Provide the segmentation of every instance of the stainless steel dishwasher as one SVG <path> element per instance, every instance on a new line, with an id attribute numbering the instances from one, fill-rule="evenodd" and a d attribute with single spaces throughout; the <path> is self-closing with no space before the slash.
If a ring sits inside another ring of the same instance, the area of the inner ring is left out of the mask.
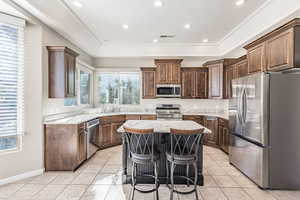
<path id="1" fill-rule="evenodd" d="M 86 125 L 86 130 L 87 136 L 86 141 L 87 155 L 87 159 L 88 159 L 99 149 L 96 144 L 95 146 L 96 135 L 99 130 L 99 119 L 93 119 L 95 120 L 88 121 Z"/>

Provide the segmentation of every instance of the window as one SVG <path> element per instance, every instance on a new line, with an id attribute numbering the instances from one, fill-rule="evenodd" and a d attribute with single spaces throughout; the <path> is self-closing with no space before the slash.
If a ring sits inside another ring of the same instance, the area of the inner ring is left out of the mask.
<path id="1" fill-rule="evenodd" d="M 66 98 L 64 100 L 64 106 L 70 106 L 85 105 L 89 105 L 91 102 L 90 95 L 91 97 L 91 80 L 92 72 L 81 66 L 82 65 L 77 63 L 77 68 L 75 76 L 76 76 L 75 85 L 76 83 L 75 91 L 77 95 L 76 97 L 72 97 Z"/>
<path id="2" fill-rule="evenodd" d="M 90 96 L 91 80 L 91 73 L 89 72 L 80 70 L 80 104 L 84 105 L 89 104 L 90 104 Z"/>
<path id="3" fill-rule="evenodd" d="M 24 128 L 23 129 L 24 122 L 23 118 L 24 106 L 24 68 L 23 54 L 24 48 L 24 21 L 19 19 L 15 19 L 13 17 L 0 14 L 0 152 L 15 150 L 19 149 L 20 145 L 21 135 L 23 134 Z M 12 23 L 13 20 L 16 20 L 16 23 Z"/>
<path id="4" fill-rule="evenodd" d="M 138 73 L 123 73 L 119 74 L 115 73 L 100 73 L 102 74 L 98 74 L 97 78 L 98 84 L 97 82 L 98 98 L 98 103 L 103 104 L 139 104 L 140 102 L 140 74 Z"/>

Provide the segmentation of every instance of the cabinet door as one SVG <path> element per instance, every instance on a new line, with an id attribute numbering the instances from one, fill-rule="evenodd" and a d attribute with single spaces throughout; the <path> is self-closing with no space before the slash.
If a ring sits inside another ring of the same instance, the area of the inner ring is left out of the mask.
<path id="1" fill-rule="evenodd" d="M 121 134 L 117 132 L 117 130 L 121 125 L 122 127 L 123 122 L 118 122 L 120 123 L 112 123 L 111 126 L 111 132 L 112 130 L 111 136 L 111 140 L 113 145 L 121 144 L 122 143 L 122 139 Z"/>
<path id="2" fill-rule="evenodd" d="M 293 66 L 293 34 L 294 36 L 292 28 L 266 41 L 266 49 L 267 69 L 269 71 L 277 71 L 292 68 Z"/>
<path id="3" fill-rule="evenodd" d="M 229 153 L 229 145 L 230 141 L 228 140 L 230 140 L 229 129 L 228 127 L 224 127 L 223 130 L 223 139 L 224 137 L 223 141 L 224 145 L 223 150 L 227 153 Z"/>
<path id="4" fill-rule="evenodd" d="M 210 145 L 212 146 L 216 146 L 217 148 L 218 144 L 218 120 L 216 118 L 212 118 L 208 117 L 205 119 L 205 123 L 206 127 L 212 131 L 213 132 L 209 134 L 205 134 L 204 139 L 204 144 Z"/>
<path id="5" fill-rule="evenodd" d="M 248 59 L 244 60 L 236 64 L 236 65 L 238 72 L 238 77 L 240 77 L 247 76 L 248 74 L 248 64 L 247 60 Z"/>
<path id="6" fill-rule="evenodd" d="M 223 64 L 216 64 L 209 66 L 209 97 L 212 98 L 219 98 L 217 99 L 223 98 Z"/>
<path id="7" fill-rule="evenodd" d="M 100 141 L 101 147 L 104 147 L 111 146 L 111 131 L 112 133 L 111 128 L 111 124 L 109 123 L 110 124 L 106 124 L 100 125 L 99 130 Z"/>
<path id="8" fill-rule="evenodd" d="M 206 69 L 195 70 L 195 97 L 198 98 L 208 98 L 208 70 Z"/>
<path id="9" fill-rule="evenodd" d="M 223 126 L 219 126 L 218 133 L 218 143 L 219 147 L 223 150 L 224 148 L 224 130 L 223 132 L 224 128 Z"/>
<path id="10" fill-rule="evenodd" d="M 265 43 L 262 43 L 249 49 L 248 50 L 247 54 L 248 60 L 248 74 L 263 71 L 265 71 Z"/>
<path id="11" fill-rule="evenodd" d="M 76 62 L 74 57 L 73 56 L 66 53 L 65 55 L 66 65 L 66 88 L 67 86 L 66 95 L 68 97 L 74 97 L 76 95 L 75 92 L 75 82 L 76 66 Z"/>
<path id="12" fill-rule="evenodd" d="M 172 84 L 180 84 L 181 82 L 181 76 L 180 69 L 180 65 L 176 63 L 172 63 L 170 64 L 169 65 L 169 75 L 168 79 L 169 78 L 168 82 Z"/>
<path id="13" fill-rule="evenodd" d="M 185 70 L 187 71 L 182 71 L 182 98 L 193 98 L 195 95 L 195 72 L 191 70 Z"/>
<path id="14" fill-rule="evenodd" d="M 233 72 L 232 68 L 234 67 L 232 66 L 227 66 L 225 70 L 225 78 L 226 86 L 225 95 L 224 93 L 225 98 L 229 99 L 231 96 L 231 82 L 233 74 L 232 72 Z"/>
<path id="15" fill-rule="evenodd" d="M 168 72 L 169 68 L 168 63 L 161 63 L 157 65 L 156 74 L 157 79 L 157 83 L 162 84 L 168 83 L 168 76 L 169 78 Z"/>
<path id="16" fill-rule="evenodd" d="M 143 98 L 148 99 L 155 98 L 156 94 L 155 81 L 155 69 L 151 70 L 143 70 L 142 76 L 143 86 Z"/>
<path id="17" fill-rule="evenodd" d="M 86 148 L 86 135 L 84 131 L 82 131 L 79 133 L 78 140 L 78 165 L 85 160 L 86 160 L 87 153 Z"/>

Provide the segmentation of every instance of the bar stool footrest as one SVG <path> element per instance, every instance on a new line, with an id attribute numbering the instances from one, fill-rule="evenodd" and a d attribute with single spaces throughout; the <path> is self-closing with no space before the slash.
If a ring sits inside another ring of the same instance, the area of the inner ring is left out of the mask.
<path id="1" fill-rule="evenodd" d="M 132 187 L 134 187 L 134 189 L 142 193 L 151 193 L 155 191 L 157 191 L 160 186 L 160 183 L 158 178 L 157 181 L 157 188 L 154 188 L 150 190 L 142 190 L 136 187 L 138 184 L 134 185 L 131 183 Z M 146 174 L 144 174 L 140 177 L 147 176 L 145 177 L 150 177 L 155 179 L 155 176 Z"/>

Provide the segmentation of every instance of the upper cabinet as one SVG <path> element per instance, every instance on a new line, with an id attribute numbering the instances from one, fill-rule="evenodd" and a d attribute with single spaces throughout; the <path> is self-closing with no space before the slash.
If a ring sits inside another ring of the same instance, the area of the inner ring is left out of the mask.
<path id="1" fill-rule="evenodd" d="M 230 65 L 234 60 L 235 59 L 221 59 L 223 60 L 218 60 L 206 62 L 206 63 L 202 65 L 208 67 L 208 71 L 209 77 L 208 76 L 209 82 L 209 98 L 214 99 L 221 99 L 226 98 L 226 80 L 225 71 L 226 67 Z"/>
<path id="2" fill-rule="evenodd" d="M 155 68 L 141 68 L 142 72 L 142 92 L 143 98 L 148 99 L 155 98 L 156 94 L 156 87 L 155 83 L 156 77 L 156 72 Z"/>
<path id="3" fill-rule="evenodd" d="M 299 46 L 300 38 L 300 19 L 294 19 L 288 23 L 278 28 L 244 47 L 247 51 L 248 63 L 248 73 L 253 73 L 261 71 L 278 71 L 300 67 L 300 44 Z"/>
<path id="4" fill-rule="evenodd" d="M 232 97 L 232 80 L 236 79 L 240 77 L 246 76 L 248 73 L 247 57 L 245 56 L 241 56 L 243 57 L 238 58 L 234 61 L 232 61 L 232 64 L 227 66 L 225 69 L 225 78 L 226 84 L 225 89 L 225 93 L 224 97 L 228 99 Z"/>
<path id="5" fill-rule="evenodd" d="M 182 86 L 182 98 L 187 98 L 185 99 L 194 98 L 203 98 L 203 99 L 208 97 L 208 69 L 205 67 L 195 67 L 191 68 L 182 68 L 182 82 L 181 80 Z"/>
<path id="6" fill-rule="evenodd" d="M 58 98 L 73 97 L 76 95 L 75 86 L 76 62 L 76 58 L 79 54 L 72 50 L 66 47 L 62 46 L 47 46 L 48 52 L 49 52 L 48 56 L 49 62 L 49 98 Z"/>
<path id="7" fill-rule="evenodd" d="M 157 59 L 156 58 L 155 63 L 157 67 L 156 72 L 156 83 L 159 84 L 180 84 L 181 82 L 181 75 L 180 71 L 182 59 Z"/>

